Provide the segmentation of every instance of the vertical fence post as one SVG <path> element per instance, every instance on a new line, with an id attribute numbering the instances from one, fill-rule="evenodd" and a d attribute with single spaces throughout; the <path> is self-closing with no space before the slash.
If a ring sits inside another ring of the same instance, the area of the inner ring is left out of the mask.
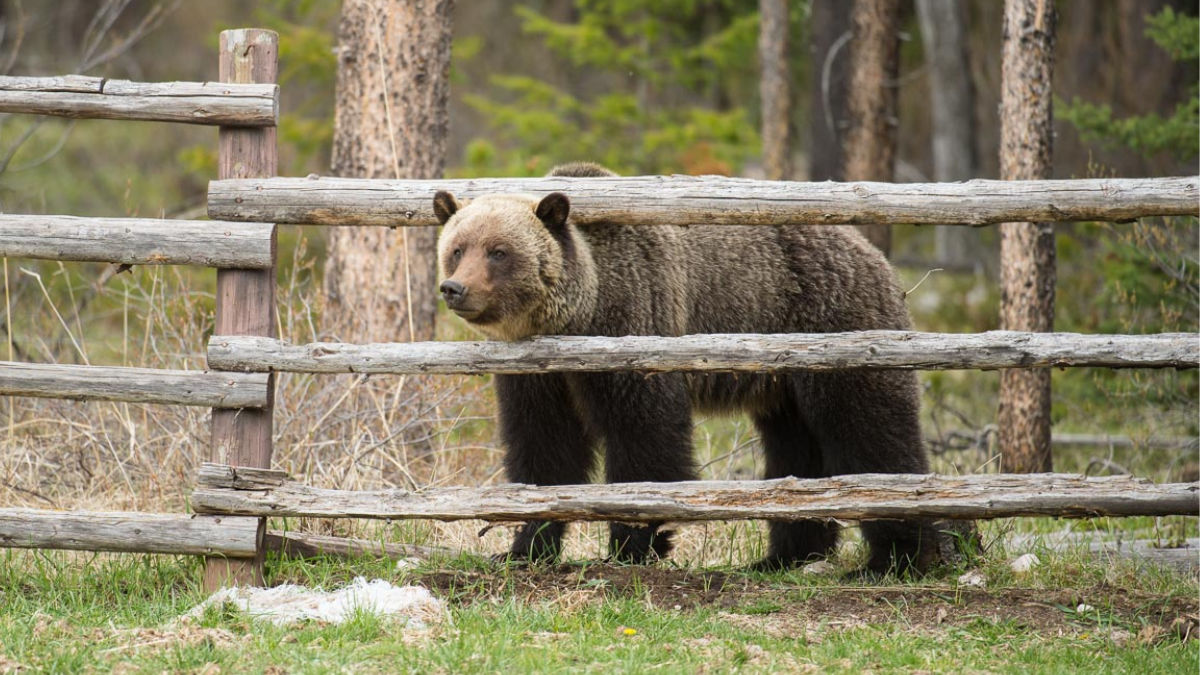
<path id="1" fill-rule="evenodd" d="M 237 335 L 276 336 L 275 305 L 275 268 L 264 270 L 217 270 L 215 335 Z M 272 449 L 274 378 L 273 374 L 268 384 L 268 404 L 262 409 L 212 409 L 212 461 L 235 465 L 270 468 Z M 224 30 L 220 35 L 220 81 L 236 83 L 275 83 L 277 74 L 278 35 L 273 31 L 258 29 Z M 276 127 L 223 127 L 219 129 L 219 179 L 272 177 L 277 174 Z M 203 585 L 209 591 L 229 584 L 262 585 L 262 536 L 266 520 L 260 522 L 258 555 L 252 560 L 207 558 Z M 272 233 L 272 258 L 276 246 Z"/>

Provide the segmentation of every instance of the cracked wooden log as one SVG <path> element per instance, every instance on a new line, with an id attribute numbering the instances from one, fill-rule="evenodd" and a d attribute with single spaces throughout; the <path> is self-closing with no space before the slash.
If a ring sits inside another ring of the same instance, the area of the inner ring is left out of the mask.
<path id="1" fill-rule="evenodd" d="M 180 220 L 29 215 L 0 215 L 0 255 L 5 257 L 131 264 L 161 264 L 198 265 L 223 268 L 269 268 L 274 261 L 273 238 L 274 224 Z"/>
<path id="2" fill-rule="evenodd" d="M 323 225 L 436 226 L 431 200 L 436 190 L 449 190 L 462 199 L 500 192 L 543 194 L 559 190 L 570 196 L 574 221 L 580 224 L 676 225 L 903 224 L 982 225 L 1014 221 L 1125 221 L 1147 216 L 1200 215 L 1200 177 L 1023 181 L 974 180 L 955 183 L 815 183 L 769 181 L 709 176 L 646 176 L 606 178 L 501 178 L 445 180 L 399 180 L 331 178 L 271 178 L 210 181 L 208 194 L 209 214 L 213 219 Z"/>
<path id="3" fill-rule="evenodd" d="M 389 343 L 368 344 L 320 343 L 293 345 L 277 339 L 243 336 L 212 336 L 208 346 L 208 366 L 224 370 L 340 373 L 449 374 L 572 372 L 628 370 L 651 371 L 718 371 L 775 372 L 792 369 L 826 370 L 852 368 L 933 369 L 988 369 L 1026 367 L 1156 367 L 1195 368 L 1200 366 L 1200 336 L 1193 334 L 1125 335 L 1089 335 L 1058 333 L 989 332 L 978 334 L 947 334 L 900 331 L 867 331 L 830 334 L 724 335 L 593 337 L 562 336 L 516 341 Z"/>
<path id="4" fill-rule="evenodd" d="M 982 519 L 1021 516 L 1071 517 L 1200 514 L 1200 483 L 1160 484 L 1127 476 L 1089 478 L 1068 474 L 938 476 L 905 474 L 867 474 L 817 479 L 790 478 L 755 481 L 708 481 L 557 486 L 505 485 L 408 490 L 351 491 L 315 488 L 291 481 L 283 471 L 203 464 L 190 500 L 196 512 L 235 515 L 306 517 L 512 521 L 545 520 L 694 521 L 744 519 L 838 519 L 861 520 L 907 518 Z"/>
<path id="5" fill-rule="evenodd" d="M 244 84 L 209 82 L 182 82 L 144 83 L 77 75 L 51 77 L 0 77 L 0 112 L 37 114 L 73 118 L 97 118 L 123 120 L 157 121 L 214 125 L 255 126 L 275 126 L 278 115 L 278 87 L 274 84 Z"/>
<path id="6" fill-rule="evenodd" d="M 22 508 L 0 508 L 0 547 L 118 552 L 207 555 L 239 558 L 254 557 L 259 541 L 259 519 L 224 516 L 206 516 L 128 512 L 57 511 Z"/>
<path id="7" fill-rule="evenodd" d="M 36 364 L 0 361 L 0 395 L 186 405 L 225 408 L 258 408 L 266 405 L 268 374 L 167 370 L 142 368 L 53 364 Z"/>

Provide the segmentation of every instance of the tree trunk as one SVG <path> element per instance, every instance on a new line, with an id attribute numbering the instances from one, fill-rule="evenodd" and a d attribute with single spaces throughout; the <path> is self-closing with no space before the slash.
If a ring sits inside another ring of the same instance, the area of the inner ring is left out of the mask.
<path id="1" fill-rule="evenodd" d="M 1052 0 L 1006 0 L 1003 37 L 1000 177 L 1005 180 L 1042 179 L 1050 177 L 1052 149 L 1052 77 L 1054 58 L 1056 13 Z M 1055 268 L 1055 247 L 1053 227 L 1050 223 L 1001 223 L 1001 326 L 1004 330 L 1053 331 Z M 1042 472 L 1051 470 L 1051 372 L 1047 369 L 1002 372 L 998 416 L 1002 472 Z"/>
<path id="2" fill-rule="evenodd" d="M 792 166 L 790 134 L 790 81 L 788 65 L 788 31 L 789 27 L 788 0 L 760 0 L 760 26 L 759 49 L 761 69 L 760 92 L 762 116 L 763 161 L 767 179 L 775 180 L 789 180 L 792 176 Z"/>
<path id="3" fill-rule="evenodd" d="M 945 2 L 941 0 L 916 0 L 916 7 L 929 71 L 932 145 L 934 180 L 944 182 L 967 180 L 975 177 L 977 171 L 975 145 L 974 94 L 968 62 L 967 37 L 967 6 L 960 2 Z M 939 264 L 956 269 L 968 269 L 979 264 L 981 255 L 979 237 L 976 232 L 962 228 L 939 227 L 935 229 L 936 257 Z"/>
<path id="4" fill-rule="evenodd" d="M 811 105 L 808 151 L 808 181 L 842 180 L 843 170 L 839 139 L 845 117 L 847 84 L 847 45 L 851 36 L 850 3 L 843 0 L 812 0 L 810 22 L 810 64 L 811 68 L 809 100 Z"/>
<path id="5" fill-rule="evenodd" d="M 849 181 L 873 181 L 892 182 L 894 175 L 897 122 L 897 88 L 895 83 L 898 73 L 900 0 L 855 0 L 852 17 L 853 33 L 848 100 L 849 125 L 843 146 L 845 160 L 845 179 Z M 859 227 L 869 240 L 887 255 L 890 251 L 891 231 L 889 227 L 876 225 Z"/>
<path id="6" fill-rule="evenodd" d="M 439 178 L 443 172 L 446 143 L 452 0 L 344 0 L 340 22 L 332 171 L 335 176 L 373 178 Z M 338 228 L 329 232 L 325 285 L 325 327 L 332 336 L 345 341 L 424 340 L 432 338 L 436 311 L 436 228 L 385 228 Z"/>

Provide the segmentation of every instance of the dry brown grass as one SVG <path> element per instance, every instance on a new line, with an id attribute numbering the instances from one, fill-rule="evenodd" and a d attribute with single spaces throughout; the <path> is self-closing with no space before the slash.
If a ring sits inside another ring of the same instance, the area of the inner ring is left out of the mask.
<path id="1" fill-rule="evenodd" d="M 498 464 L 490 437 L 491 411 L 482 378 L 282 375 L 278 380 L 274 464 L 316 484 L 351 489 L 483 482 L 494 479 Z M 192 473 L 209 454 L 209 410 L 185 407 L 9 397 L 0 408 L 0 503 L 47 508 L 86 508 L 176 511 L 185 508 Z M 102 265 L 63 265 L 11 260 L 5 286 L 14 317 L 8 356 L 15 360 L 189 369 L 204 369 L 203 345 L 212 328 L 213 272 L 180 268 L 139 268 L 126 275 Z M 295 342 L 319 339 L 320 300 L 310 257 L 299 237 L 279 286 L 279 334 Z"/>

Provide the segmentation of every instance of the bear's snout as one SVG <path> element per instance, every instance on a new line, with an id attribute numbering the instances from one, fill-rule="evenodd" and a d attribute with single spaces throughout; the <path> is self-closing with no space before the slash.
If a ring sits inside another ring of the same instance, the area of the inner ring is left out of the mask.
<path id="1" fill-rule="evenodd" d="M 468 288 L 461 283 L 453 280 L 447 280 L 442 282 L 439 288 L 447 304 L 450 308 L 454 308 L 460 305 L 465 298 L 468 292 Z"/>

